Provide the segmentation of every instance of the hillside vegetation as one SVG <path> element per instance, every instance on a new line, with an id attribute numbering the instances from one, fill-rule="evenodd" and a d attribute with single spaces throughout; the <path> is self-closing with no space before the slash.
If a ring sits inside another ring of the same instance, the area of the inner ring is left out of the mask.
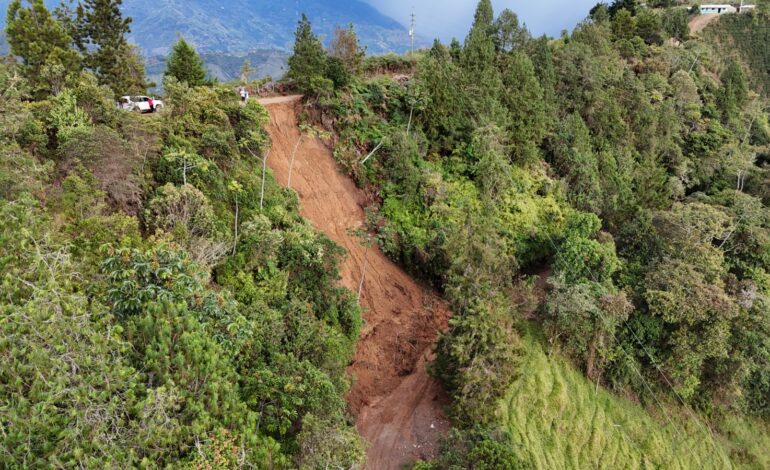
<path id="1" fill-rule="evenodd" d="M 299 217 L 296 194 L 281 189 L 261 164 L 270 144 L 264 128 L 268 113 L 256 101 L 243 105 L 230 87 L 207 85 L 194 50 L 181 48 L 164 82 L 168 107 L 161 113 L 143 115 L 115 108 L 115 95 L 124 92 L 122 75 L 111 74 L 122 61 L 123 33 L 115 30 L 106 2 L 89 2 L 77 32 L 110 30 L 110 36 L 88 32 L 79 39 L 95 45 L 79 51 L 64 25 L 53 18 L 40 1 L 11 4 L 7 36 L 21 63 L 5 58 L 0 64 L 0 280 L 0 468 L 322 468 L 333 463 L 349 467 L 363 460 L 363 442 L 350 424 L 343 396 L 350 385 L 346 372 L 362 323 L 354 294 L 337 285 L 341 249 Z"/>
<path id="2" fill-rule="evenodd" d="M 706 32 L 707 39 L 714 43 L 715 47 L 723 49 L 741 58 L 747 64 L 753 83 L 757 90 L 762 92 L 767 97 L 770 93 L 770 52 L 766 46 L 770 40 L 770 5 L 766 2 L 760 2 L 758 9 L 747 14 L 724 16 L 720 21 L 709 28 Z"/>
<path id="3" fill-rule="evenodd" d="M 432 369 L 452 393 L 455 424 L 442 457 L 418 468 L 529 468 L 579 468 L 583 466 L 717 468 L 733 465 L 763 468 L 765 452 L 744 433 L 753 428 L 759 442 L 766 441 L 770 340 L 767 280 L 768 229 L 767 156 L 770 133 L 764 98 L 751 90 L 750 71 L 740 56 L 688 35 L 688 10 L 662 3 L 645 7 L 632 0 L 597 5 L 573 33 L 557 39 L 533 38 L 510 10 L 494 14 L 490 1 L 481 0 L 465 43 L 440 44 L 420 53 L 408 84 L 385 76 L 361 80 L 353 46 L 347 54 L 326 54 L 305 24 L 300 27 L 289 75 L 308 96 L 307 116 L 337 135 L 335 154 L 341 165 L 369 195 L 370 226 L 385 253 L 443 291 L 455 314 L 437 347 L 438 358 Z M 533 319 L 542 341 L 522 340 L 522 323 Z M 532 291 L 531 272 L 547 278 L 545 292 Z M 524 306 L 541 296 L 534 312 Z M 576 366 L 594 386 L 574 374 Z M 546 362 L 541 347 L 553 354 Z"/>
<path id="4" fill-rule="evenodd" d="M 501 424 L 508 431 L 511 444 L 521 453 L 522 460 L 531 462 L 534 468 L 619 468 L 640 469 L 653 468 L 686 469 L 694 468 L 713 469 L 733 468 L 729 454 L 710 433 L 708 429 L 680 411 L 672 417 L 673 425 L 660 413 L 649 415 L 636 404 L 616 396 L 590 382 L 577 371 L 558 357 L 548 357 L 536 341 L 527 342 L 521 368 L 530 373 L 520 375 L 511 385 L 501 405 Z M 755 448 L 752 458 L 763 458 L 761 448 Z M 666 412 L 674 411 L 675 407 L 669 407 Z"/>
<path id="5" fill-rule="evenodd" d="M 688 35 L 688 11 L 670 2 L 623 0 L 597 5 L 575 30 L 558 38 L 533 38 L 509 9 L 496 14 L 490 0 L 480 0 L 469 36 L 406 57 L 366 58 L 354 28 L 337 28 L 326 48 L 305 15 L 298 22 L 285 85 L 305 95 L 299 136 L 327 136 L 339 165 L 360 186 L 369 235 L 388 256 L 443 295 L 453 315 L 437 343 L 429 372 L 445 386 L 453 428 L 444 438 L 440 454 L 415 469 L 626 468 L 767 468 L 770 442 L 770 124 L 754 56 L 744 49 L 763 45 L 760 35 L 733 50 Z M 233 87 L 213 83 L 194 47 L 178 39 L 163 76 L 166 108 L 158 113 L 121 112 L 114 104 L 115 97 L 145 92 L 147 80 L 119 0 L 84 0 L 79 9 L 50 12 L 42 0 L 14 1 L 9 6 L 6 32 L 13 55 L 0 64 L 0 468 L 362 468 L 367 453 L 344 398 L 350 389 L 349 368 L 363 324 L 355 295 L 338 285 L 343 250 L 299 217 L 297 193 L 280 187 L 265 166 L 270 144 L 267 111 L 256 102 L 241 103 Z M 414 337 L 397 339 L 416 350 Z"/>

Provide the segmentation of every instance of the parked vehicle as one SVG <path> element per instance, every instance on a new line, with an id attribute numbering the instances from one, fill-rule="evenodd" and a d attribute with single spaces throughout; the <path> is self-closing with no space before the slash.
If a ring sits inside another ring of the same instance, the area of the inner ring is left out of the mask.
<path id="1" fill-rule="evenodd" d="M 162 101 L 154 98 L 142 95 L 136 96 L 125 96 L 121 97 L 118 103 L 119 110 L 120 109 L 142 113 L 156 112 L 162 110 L 165 106 Z"/>

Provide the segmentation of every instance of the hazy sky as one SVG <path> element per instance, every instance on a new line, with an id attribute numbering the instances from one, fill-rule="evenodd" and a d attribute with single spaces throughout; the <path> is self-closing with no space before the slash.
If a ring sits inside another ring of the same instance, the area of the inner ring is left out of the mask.
<path id="1" fill-rule="evenodd" d="M 417 33 L 430 39 L 438 37 L 446 41 L 454 36 L 461 40 L 467 35 L 478 0 L 364 0 L 373 5 L 382 12 L 407 25 L 413 8 L 417 19 Z M 492 0 L 496 15 L 505 8 L 509 8 L 516 13 L 534 35 L 546 34 L 557 37 L 563 29 L 571 30 L 576 24 L 587 16 L 588 12 L 599 0 Z"/>

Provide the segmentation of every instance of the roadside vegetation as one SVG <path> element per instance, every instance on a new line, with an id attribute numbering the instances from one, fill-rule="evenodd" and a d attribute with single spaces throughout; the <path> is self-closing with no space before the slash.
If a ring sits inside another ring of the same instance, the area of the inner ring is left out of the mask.
<path id="1" fill-rule="evenodd" d="M 345 372 L 362 323 L 353 293 L 336 286 L 342 250 L 299 218 L 296 195 L 279 187 L 268 172 L 263 191 L 262 162 L 270 143 L 264 129 L 267 111 L 253 100 L 243 107 L 231 88 L 204 83 L 201 63 L 193 49 L 179 41 L 163 85 L 170 108 L 162 113 L 144 116 L 119 111 L 114 103 L 119 94 L 144 92 L 143 71 L 136 69 L 139 81 L 127 81 L 125 38 L 130 22 L 119 17 L 120 1 L 86 2 L 74 12 L 49 12 L 40 0 L 10 3 L 7 38 L 18 61 L 5 57 L 0 64 L 0 267 L 2 282 L 0 308 L 0 468 L 322 468 L 333 463 L 349 467 L 362 461 L 364 444 L 351 425 L 342 396 L 350 384 Z"/>

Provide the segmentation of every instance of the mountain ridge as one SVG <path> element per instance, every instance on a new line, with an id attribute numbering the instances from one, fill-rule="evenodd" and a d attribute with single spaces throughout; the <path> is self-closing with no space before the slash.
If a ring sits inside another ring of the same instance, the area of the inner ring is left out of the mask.
<path id="1" fill-rule="evenodd" d="M 293 2 L 272 3 L 261 0 L 231 0 L 225 4 L 212 0 L 124 0 L 122 8 L 123 14 L 133 19 L 129 40 L 138 45 L 146 57 L 167 55 L 177 38 L 182 36 L 202 53 L 242 53 L 269 49 L 289 51 L 293 43 L 293 32 L 302 12 L 310 18 L 316 32 L 328 43 L 336 26 L 344 27 L 350 24 L 355 25 L 361 43 L 369 53 L 404 52 L 410 45 L 408 29 L 395 20 L 381 13 L 371 5 L 358 0 L 340 2 L 336 0 L 297 0 Z M 11 0 L 0 0 L 0 27 L 5 27 L 5 12 Z M 59 4 L 59 0 L 45 0 L 50 9 Z M 418 38 L 418 45 L 429 45 L 424 39 Z"/>

